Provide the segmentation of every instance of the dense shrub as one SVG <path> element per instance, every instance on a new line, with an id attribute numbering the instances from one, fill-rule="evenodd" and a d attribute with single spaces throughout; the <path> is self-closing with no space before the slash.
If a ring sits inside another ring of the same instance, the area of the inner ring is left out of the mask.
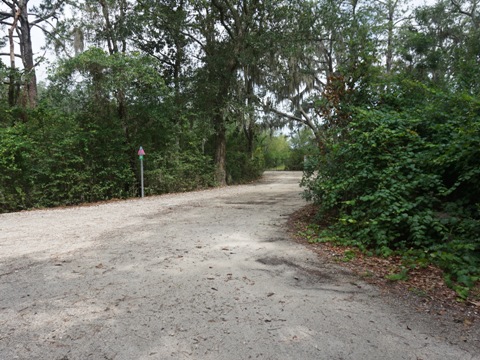
<path id="1" fill-rule="evenodd" d="M 228 150 L 226 159 L 227 179 L 227 184 L 236 184 L 249 182 L 258 179 L 262 174 L 265 168 L 265 162 L 264 155 L 260 148 L 256 147 L 252 153 L 247 145 L 247 139 L 238 132 L 236 131 L 229 135 L 227 144 Z M 255 148 L 255 142 L 253 145 Z"/>
<path id="2" fill-rule="evenodd" d="M 166 153 L 155 152 L 148 155 L 145 161 L 145 188 L 146 194 L 158 194 L 176 192 L 183 192 L 214 186 L 214 179 L 213 175 L 214 171 L 211 159 L 201 154 L 189 153 Z"/>
<path id="3" fill-rule="evenodd" d="M 103 128 L 96 125 L 80 126 L 83 119 L 53 112 L 40 106 L 37 110 L 29 112 L 27 123 L 18 122 L 11 126 L 0 127 L 0 212 L 4 212 L 39 207 L 76 204 L 107 199 L 127 197 L 133 194 L 135 182 L 134 174 L 131 169 L 125 146 L 106 120 Z"/>
<path id="4" fill-rule="evenodd" d="M 309 161 L 303 181 L 306 197 L 321 206 L 319 216 L 330 221 L 331 227 L 319 233 L 319 241 L 332 241 L 352 245 L 383 255 L 389 255 L 395 252 L 406 253 L 424 262 L 432 262 L 441 266 L 447 273 L 447 279 L 455 283 L 459 294 L 479 279 L 480 271 L 480 148 L 480 103 L 472 97 L 430 93 L 420 110 L 412 109 L 403 112 L 386 108 L 356 110 L 349 125 L 349 136 L 344 141 L 328 144 L 326 153 Z"/>

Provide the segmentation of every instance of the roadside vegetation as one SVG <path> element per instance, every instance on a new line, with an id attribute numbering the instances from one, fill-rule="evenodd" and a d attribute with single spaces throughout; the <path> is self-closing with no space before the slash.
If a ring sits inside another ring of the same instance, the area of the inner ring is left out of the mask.
<path id="1" fill-rule="evenodd" d="M 316 231 L 310 242 L 323 242 L 356 247 L 366 254 L 387 257 L 400 256 L 403 265 L 399 271 L 388 276 L 392 280 L 404 280 L 413 269 L 426 268 L 432 264 L 443 270 L 445 282 L 456 291 L 459 299 L 466 299 L 480 279 L 480 187 L 480 126 L 480 101 L 467 93 L 446 93 L 405 79 L 396 85 L 398 96 L 394 99 L 381 99 L 382 104 L 373 108 L 357 107 L 349 109 L 351 119 L 348 123 L 348 130 L 339 139 L 337 127 L 321 153 L 309 158 L 303 180 L 306 198 L 318 206 Z"/>

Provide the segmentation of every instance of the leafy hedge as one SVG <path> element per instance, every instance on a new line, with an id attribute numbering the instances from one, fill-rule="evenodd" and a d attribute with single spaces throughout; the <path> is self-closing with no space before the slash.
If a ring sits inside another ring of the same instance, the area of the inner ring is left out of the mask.
<path id="1" fill-rule="evenodd" d="M 356 109 L 349 125 L 349 137 L 343 141 L 329 144 L 326 153 L 309 160 L 303 180 L 306 198 L 322 206 L 318 217 L 329 220 L 331 226 L 320 233 L 317 241 L 328 241 L 357 246 L 364 250 L 387 256 L 397 252 L 414 259 L 419 264 L 435 263 L 445 270 L 447 280 L 461 296 L 466 296 L 468 290 L 480 276 L 480 102 L 473 97 L 427 92 L 425 100 L 421 105 L 402 112 L 386 106 L 375 109 Z"/>
<path id="2" fill-rule="evenodd" d="M 189 191 L 214 186 L 214 179 L 213 175 L 214 171 L 213 163 L 209 157 L 197 153 L 171 153 L 167 152 L 156 152 L 149 154 L 145 161 L 145 186 L 146 194 L 157 194 Z"/>
<path id="3" fill-rule="evenodd" d="M 119 198 L 138 196 L 139 192 L 140 167 L 136 153 L 139 145 L 126 142 L 121 124 L 115 115 L 105 114 L 86 105 L 84 110 L 69 114 L 54 108 L 42 102 L 37 109 L 27 112 L 28 122 L 8 122 L 6 117 L 0 118 L 0 213 L 36 208 L 69 205 Z M 213 158 L 210 153 L 202 151 L 201 143 L 194 131 L 188 129 L 182 133 L 182 149 L 175 145 L 175 137 L 164 130 L 159 124 L 154 131 L 150 128 L 138 136 L 147 150 L 145 161 L 145 191 L 147 195 L 187 191 L 215 186 Z M 246 140 L 240 135 L 233 133 L 229 139 L 229 149 L 227 162 L 230 183 L 240 183 L 258 178 L 264 170 L 263 154 L 257 149 L 252 155 L 242 148 Z M 9 113 L 0 111 L 0 115 Z"/>
<path id="4" fill-rule="evenodd" d="M 124 151 L 125 146 L 118 141 L 107 123 L 103 129 L 94 126 L 80 127 L 78 117 L 71 117 L 48 111 L 41 107 L 29 114 L 29 121 L 25 123 L 18 122 L 11 126 L 0 126 L 0 212 L 5 212 L 31 208 L 78 204 L 85 202 L 127 197 L 134 194 L 135 178 Z"/>
<path id="5" fill-rule="evenodd" d="M 228 150 L 226 158 L 227 180 L 227 184 L 238 184 L 250 182 L 261 177 L 266 166 L 264 154 L 260 147 L 255 147 L 255 142 L 253 152 L 248 151 L 247 139 L 236 130 L 230 134 L 227 140 L 227 146 Z"/>

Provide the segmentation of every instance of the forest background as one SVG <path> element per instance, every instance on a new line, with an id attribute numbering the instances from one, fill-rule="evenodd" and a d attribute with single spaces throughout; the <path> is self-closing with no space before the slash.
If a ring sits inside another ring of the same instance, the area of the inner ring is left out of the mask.
<path id="1" fill-rule="evenodd" d="M 0 0 L 1 55 L 0 74 L 0 212 L 138 196 L 140 179 L 137 151 L 140 145 L 145 149 L 145 191 L 147 195 L 182 191 L 249 181 L 258 178 L 267 166 L 304 170 L 303 185 L 306 197 L 320 207 L 311 240 L 358 246 L 364 252 L 385 256 L 401 253 L 405 259 L 405 268 L 435 264 L 444 269 L 446 282 L 464 299 L 480 277 L 480 21 L 479 0 L 440 0 L 429 6 L 414 7 L 400 0 L 319 0 L 315 1 L 245 0 L 81 0 Z M 32 32 L 40 30 L 45 36 L 45 48 L 55 53 L 47 81 L 37 82 L 36 69 L 45 59 L 32 48 Z M 274 131 L 288 127 L 290 140 Z"/>

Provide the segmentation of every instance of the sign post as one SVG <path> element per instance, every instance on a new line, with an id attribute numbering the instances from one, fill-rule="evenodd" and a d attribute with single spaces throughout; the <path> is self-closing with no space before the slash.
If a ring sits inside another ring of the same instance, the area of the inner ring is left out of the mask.
<path id="1" fill-rule="evenodd" d="M 143 199 L 144 195 L 144 179 L 143 162 L 143 158 L 145 154 L 145 152 L 142 146 L 141 145 L 138 151 L 138 154 L 140 162 L 141 170 L 141 196 Z"/>

